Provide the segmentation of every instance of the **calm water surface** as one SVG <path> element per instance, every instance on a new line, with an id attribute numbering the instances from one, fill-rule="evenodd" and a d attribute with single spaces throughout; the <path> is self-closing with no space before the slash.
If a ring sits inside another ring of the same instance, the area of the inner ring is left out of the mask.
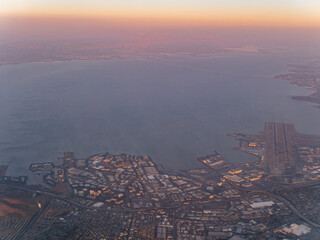
<path id="1" fill-rule="evenodd" d="M 157 162 L 168 168 L 183 169 L 200 166 L 195 160 L 199 156 L 212 153 L 216 150 L 235 162 L 252 161 L 253 157 L 231 149 L 237 145 L 233 138 L 225 136 L 227 132 L 238 131 L 249 133 L 259 132 L 263 127 L 265 121 L 285 121 L 295 123 L 298 131 L 313 134 L 319 134 L 320 111 L 310 104 L 289 99 L 291 95 L 308 93 L 305 89 L 293 86 L 286 82 L 272 79 L 273 75 L 286 72 L 288 63 L 292 63 L 292 59 L 284 56 L 229 54 L 210 58 L 182 58 L 134 60 L 78 61 L 47 63 L 36 63 L 0 66 L 0 162 L 10 164 L 8 175 L 28 174 L 26 170 L 31 162 L 54 161 L 58 152 L 74 151 L 77 157 L 85 157 L 95 153 L 109 151 L 113 153 L 148 154 Z"/>

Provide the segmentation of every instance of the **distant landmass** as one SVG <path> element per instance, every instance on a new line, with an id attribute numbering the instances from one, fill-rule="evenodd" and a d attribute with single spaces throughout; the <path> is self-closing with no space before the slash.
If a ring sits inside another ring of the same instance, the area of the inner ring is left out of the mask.
<path id="1" fill-rule="evenodd" d="M 152 57 L 191 56 L 211 56 L 220 53 L 234 52 L 255 53 L 264 53 L 278 51 L 272 48 L 260 47 L 249 45 L 230 45 L 230 47 L 222 46 L 213 43 L 209 41 L 202 46 L 192 45 L 192 38 L 191 42 L 185 41 L 182 44 L 179 40 L 165 39 L 158 41 L 150 42 L 144 38 L 124 39 L 118 39 L 116 40 L 104 38 L 96 38 L 92 39 L 80 39 L 72 40 L 68 39 L 62 40 L 46 40 L 48 41 L 34 40 L 29 42 L 28 40 L 22 42 L 20 41 L 0 42 L 0 64 L 14 64 L 36 62 L 50 62 L 59 61 L 82 60 L 93 60 L 131 58 Z"/>
<path id="2" fill-rule="evenodd" d="M 320 108 L 320 63 L 318 62 L 313 62 L 313 63 L 302 65 L 290 65 L 291 69 L 290 69 L 289 73 L 277 75 L 276 74 L 275 78 L 281 80 L 286 80 L 295 85 L 305 87 L 306 87 L 313 92 L 310 95 L 306 96 L 292 96 L 292 99 L 314 103 L 316 104 L 316 107 Z"/>

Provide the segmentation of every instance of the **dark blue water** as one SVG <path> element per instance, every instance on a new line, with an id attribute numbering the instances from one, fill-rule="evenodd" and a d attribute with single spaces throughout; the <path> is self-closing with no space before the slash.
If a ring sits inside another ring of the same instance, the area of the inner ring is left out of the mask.
<path id="1" fill-rule="evenodd" d="M 287 63 L 292 63 L 292 59 L 277 56 L 250 54 L 228 55 L 211 58 L 181 58 L 134 60 L 78 61 L 47 63 L 36 63 L 0 66 L 0 162 L 10 164 L 8 175 L 27 174 L 26 170 L 31 162 L 54 161 L 58 152 L 74 151 L 78 157 L 85 157 L 91 154 L 108 151 L 114 153 L 147 154 L 152 156 L 154 160 L 168 168 L 184 169 L 199 166 L 195 159 L 200 156 L 212 153 L 216 150 L 235 162 L 251 161 L 253 157 L 231 149 L 237 145 L 233 138 L 225 136 L 227 132 L 237 131 L 253 133 L 262 130 L 265 121 L 285 121 L 295 123 L 298 131 L 307 133 L 320 134 L 320 110 L 307 103 L 292 100 L 289 96 L 308 93 L 305 89 L 293 86 L 286 82 L 272 79 L 272 75 L 287 72 Z"/>

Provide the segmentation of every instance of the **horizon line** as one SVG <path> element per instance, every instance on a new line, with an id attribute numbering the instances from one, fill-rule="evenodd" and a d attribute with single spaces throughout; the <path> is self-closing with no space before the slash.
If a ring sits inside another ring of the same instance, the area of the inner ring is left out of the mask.
<path id="1" fill-rule="evenodd" d="M 320 28 L 320 21 L 312 21 L 309 19 L 304 19 L 304 21 L 299 21 L 300 18 L 296 18 L 294 22 L 291 18 L 276 16 L 272 19 L 266 19 L 262 16 L 259 17 L 255 16 L 251 16 L 244 18 L 239 15 L 229 19 L 225 16 L 219 16 L 211 17 L 205 16 L 199 17 L 195 15 L 193 16 L 173 16 L 169 15 L 165 16 L 153 15 L 155 16 L 147 15 L 115 15 L 117 14 L 109 15 L 94 15 L 64 14 L 47 14 L 44 13 L 40 14 L 0 14 L 0 19 L 7 21 L 32 20 L 63 21 L 69 22 L 70 21 L 85 21 L 101 23 L 108 21 L 112 21 L 108 24 L 118 24 L 122 25 L 126 23 L 127 27 L 139 25 L 144 26 L 175 27 L 250 27 L 283 28 Z"/>

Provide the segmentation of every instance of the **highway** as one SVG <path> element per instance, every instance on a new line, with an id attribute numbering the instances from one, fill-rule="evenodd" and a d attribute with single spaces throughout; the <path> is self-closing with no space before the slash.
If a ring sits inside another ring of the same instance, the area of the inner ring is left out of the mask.
<path id="1" fill-rule="evenodd" d="M 31 186 L 16 185 L 10 184 L 6 184 L 9 186 L 21 190 L 28 191 L 34 193 L 39 193 L 45 196 L 67 202 L 68 203 L 73 206 L 86 209 L 94 210 L 98 210 L 98 208 L 91 206 L 84 205 L 80 203 L 72 201 L 73 200 L 68 199 L 68 195 L 61 195 L 53 193 L 47 190 Z M 275 199 L 276 199 L 284 204 L 294 213 L 301 219 L 310 225 L 316 228 L 320 228 L 320 224 L 314 222 L 303 215 L 291 202 L 284 198 L 272 192 L 264 190 L 254 190 L 246 193 L 240 197 L 248 197 L 248 195 L 260 193 L 266 194 Z M 133 212 L 131 213 L 138 212 L 144 212 L 146 213 L 151 210 L 157 210 L 153 208 L 142 209 L 144 210 L 138 209 L 129 209 L 125 208 L 121 209 L 107 209 L 99 208 L 99 211 L 116 212 Z M 28 228 L 30 226 L 36 221 L 41 214 L 45 206 L 34 215 L 17 235 L 17 237 L 22 236 Z M 166 209 L 171 209 L 181 207 L 181 205 L 175 205 L 177 206 L 166 207 Z M 309 183 L 308 186 L 320 184 L 320 181 Z M 298 187 L 307 186 L 306 185 L 300 185 Z M 196 203 L 190 204 L 192 205 Z M 164 209 L 163 207 L 160 209 Z M 249 190 L 245 189 L 247 191 Z M 289 186 L 284 186 L 287 187 Z M 183 211 L 183 206 L 182 209 Z M 18 239 L 20 238 L 15 238 Z"/>
<path id="2" fill-rule="evenodd" d="M 14 239 L 22 239 L 22 238 L 25 233 L 37 220 L 41 215 L 49 204 L 50 202 L 51 201 L 44 203 L 40 210 L 35 213 L 27 222 L 19 232 L 18 231 L 14 237 Z"/>
<path id="3" fill-rule="evenodd" d="M 289 209 L 293 212 L 301 219 L 312 226 L 318 228 L 320 228 L 320 224 L 316 223 L 311 220 L 307 218 L 300 212 L 299 211 L 291 202 L 284 198 L 280 196 L 268 191 L 256 190 L 251 192 L 252 193 L 264 193 L 269 195 L 269 196 L 274 198 L 286 205 Z"/>

